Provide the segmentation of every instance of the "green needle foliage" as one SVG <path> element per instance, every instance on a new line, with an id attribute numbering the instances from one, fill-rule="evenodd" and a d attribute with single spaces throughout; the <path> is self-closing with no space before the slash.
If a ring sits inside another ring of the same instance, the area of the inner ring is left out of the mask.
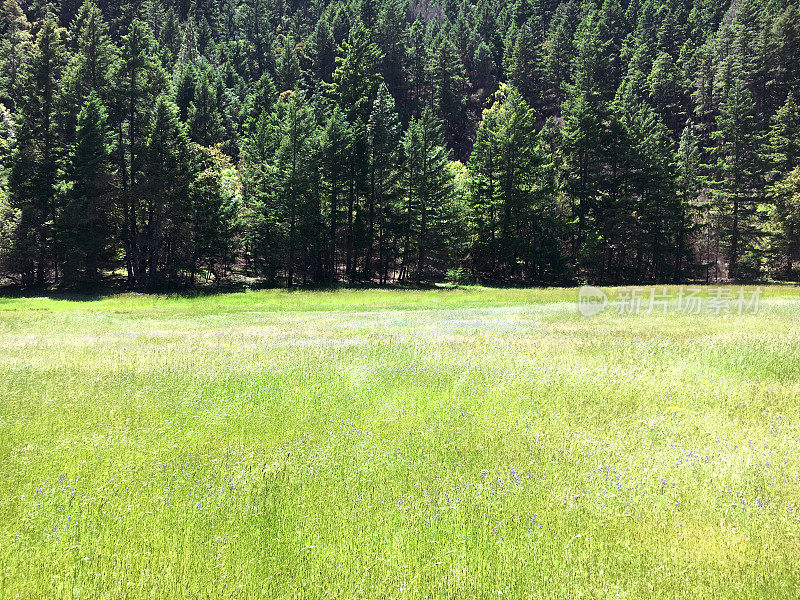
<path id="1" fill-rule="evenodd" d="M 171 0 L 121 4 L 116 0 L 4 2 L 0 10 L 0 113 L 3 155 L 0 176 L 0 285 L 78 289 L 92 285 L 154 290 L 211 283 L 245 285 L 415 284 L 439 282 L 456 272 L 474 281 L 513 284 L 797 280 L 800 233 L 794 225 L 791 175 L 797 167 L 800 83 L 800 9 L 790 1 L 555 0 Z M 74 199 L 73 153 L 80 141 L 79 115 L 91 96 L 103 106 L 107 158 L 93 198 Z M 187 140 L 178 165 L 147 164 L 159 97 L 174 103 Z M 153 206 L 173 205 L 165 248 L 148 230 Z M 194 189 L 198 196 L 221 223 L 197 238 Z M 86 277 L 85 242 L 70 230 L 84 222 L 81 235 L 105 248 Z M 297 108 L 302 134 L 285 147 L 286 118 Z M 174 171 L 181 173 L 176 181 L 151 181 Z M 155 242 L 160 258 L 146 257 Z M 172 196 L 152 200 L 153 190 Z"/>

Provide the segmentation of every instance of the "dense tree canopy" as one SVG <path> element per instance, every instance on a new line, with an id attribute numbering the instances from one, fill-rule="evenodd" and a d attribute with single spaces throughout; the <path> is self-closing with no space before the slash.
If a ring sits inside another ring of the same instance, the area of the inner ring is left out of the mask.
<path id="1" fill-rule="evenodd" d="M 312 2 L 273 0 L 151 0 L 132 4 L 106 0 L 52 3 L 3 0 L 0 23 L 0 280 L 20 285 L 82 287 L 120 281 L 137 290 L 246 277 L 275 285 L 347 282 L 427 282 L 446 279 L 500 283 L 642 282 L 656 281 L 798 279 L 800 269 L 800 9 L 795 0 L 580 0 L 319 0 Z"/>

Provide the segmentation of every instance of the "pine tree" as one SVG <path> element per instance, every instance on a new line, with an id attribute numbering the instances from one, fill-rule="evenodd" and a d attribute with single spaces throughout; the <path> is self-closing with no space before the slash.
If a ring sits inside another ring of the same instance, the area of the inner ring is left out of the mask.
<path id="1" fill-rule="evenodd" d="M 190 213 L 189 190 L 192 180 L 192 159 L 186 127 L 179 120 L 177 106 L 164 95 L 160 95 L 155 104 L 141 156 L 141 168 L 143 180 L 140 186 L 143 202 L 134 206 L 135 230 L 139 233 L 132 242 L 136 247 L 134 254 L 138 260 L 136 271 L 139 287 L 150 289 L 165 283 L 175 283 L 181 268 L 186 266 L 185 254 L 188 243 L 186 222 Z"/>
<path id="2" fill-rule="evenodd" d="M 360 0 L 359 4 L 358 13 L 360 19 L 369 30 L 372 30 L 376 24 L 378 16 L 378 4 L 377 0 Z"/>
<path id="3" fill-rule="evenodd" d="M 108 26 L 99 8 L 90 0 L 86 0 L 79 10 L 73 26 L 73 36 L 77 42 L 77 51 L 73 56 L 70 63 L 66 86 L 71 96 L 69 101 L 75 106 L 81 106 L 90 93 L 94 92 L 102 102 L 110 103 L 112 94 L 111 72 L 117 58 L 118 51 L 111 40 Z"/>
<path id="4" fill-rule="evenodd" d="M 214 35 L 212 28 L 206 18 L 201 16 L 202 17 L 197 17 L 196 36 L 197 50 L 201 56 L 213 56 L 215 52 Z"/>
<path id="5" fill-rule="evenodd" d="M 19 211 L 19 225 L 12 253 L 18 257 L 14 261 L 19 266 L 18 274 L 25 284 L 43 284 L 57 261 L 58 248 L 54 244 L 53 227 L 58 212 L 56 188 L 58 170 L 64 156 L 64 145 L 60 131 L 64 116 L 61 107 L 61 80 L 67 61 L 64 43 L 68 33 L 49 17 L 41 25 L 29 57 L 20 76 L 16 139 L 13 152 L 9 182 L 9 201 L 11 208 Z"/>
<path id="6" fill-rule="evenodd" d="M 146 268 L 148 257 L 138 255 L 139 245 L 136 241 L 139 235 L 137 215 L 139 211 L 139 187 L 146 179 L 142 172 L 142 158 L 150 116 L 157 99 L 166 87 L 166 74 L 157 58 L 155 41 L 147 26 L 139 20 L 134 20 L 127 33 L 122 39 L 120 50 L 120 59 L 115 63 L 112 78 L 116 84 L 114 110 L 114 120 L 118 125 L 117 134 L 119 141 L 116 154 L 122 188 L 121 199 L 124 224 L 123 235 L 129 284 L 142 283 L 146 275 L 141 269 Z M 161 102 L 161 110 L 166 111 L 165 104 Z"/>
<path id="7" fill-rule="evenodd" d="M 343 43 L 336 61 L 337 65 L 333 75 L 333 82 L 330 87 L 331 93 L 351 122 L 360 117 L 364 124 L 368 119 L 380 79 L 379 69 L 382 56 L 376 45 L 370 41 L 369 34 L 360 20 L 356 20 L 351 29 L 347 40 Z"/>
<path id="8" fill-rule="evenodd" d="M 773 171 L 773 179 L 779 179 L 787 174 L 800 164 L 800 109 L 796 102 L 794 93 L 790 91 L 783 105 L 773 117 L 769 137 L 768 154 L 767 158 Z"/>
<path id="9" fill-rule="evenodd" d="M 571 218 L 574 222 L 571 244 L 572 259 L 580 269 L 595 260 L 599 241 L 595 222 L 603 191 L 607 187 L 605 166 L 609 152 L 609 134 L 606 125 L 610 118 L 608 109 L 597 96 L 573 87 L 565 104 L 564 146 L 565 160 L 569 175 L 565 183 L 565 190 L 571 199 Z"/>
<path id="10" fill-rule="evenodd" d="M 269 21 L 269 0 L 244 0 L 241 8 L 244 33 L 251 47 L 252 59 L 256 65 L 255 74 L 256 78 L 260 78 L 265 73 L 273 74 L 275 67 L 274 55 L 272 51 L 274 33 Z"/>
<path id="11" fill-rule="evenodd" d="M 377 241 L 377 271 L 381 283 L 387 283 L 390 253 L 389 240 L 399 189 L 399 144 L 401 131 L 394 100 L 389 93 L 387 86 L 381 83 L 368 124 L 370 143 L 370 190 L 368 210 L 368 220 L 364 274 L 365 279 L 373 279 L 373 248 Z"/>
<path id="12" fill-rule="evenodd" d="M 606 70 L 603 77 L 610 95 L 616 90 L 625 72 L 625 65 L 623 61 L 623 47 L 628 27 L 626 16 L 618 0 L 604 0 L 599 16 L 598 27 L 601 39 L 606 40 L 608 56 Z"/>
<path id="13" fill-rule="evenodd" d="M 784 104 L 774 117 L 770 132 L 768 149 L 766 158 L 771 168 L 768 193 L 774 204 L 773 227 L 775 234 L 772 244 L 777 264 L 785 267 L 783 272 L 789 280 L 794 279 L 794 263 L 800 256 L 800 201 L 800 169 L 800 110 L 795 100 L 794 94 L 790 91 Z"/>
<path id="14" fill-rule="evenodd" d="M 284 40 L 280 56 L 277 63 L 276 72 L 276 81 L 280 92 L 288 90 L 295 90 L 300 83 L 302 76 L 300 64 L 296 51 L 293 37 L 289 36 Z"/>
<path id="15" fill-rule="evenodd" d="M 463 156 L 467 150 L 467 138 L 471 132 L 466 127 L 467 121 L 463 112 L 465 104 L 464 86 L 465 70 L 454 44 L 444 36 L 435 54 L 435 61 L 433 67 L 433 74 L 434 93 L 432 97 L 436 111 L 444 124 L 444 135 L 448 145 L 456 150 L 457 154 Z"/>
<path id="16" fill-rule="evenodd" d="M 198 42 L 196 25 L 193 19 L 188 19 L 184 24 L 181 44 L 177 55 L 176 66 L 177 70 L 183 70 L 190 64 L 196 66 L 200 59 L 200 51 Z"/>
<path id="17" fill-rule="evenodd" d="M 191 11 L 192 15 L 198 23 L 205 23 L 204 27 L 209 31 L 208 39 L 211 40 L 217 37 L 220 30 L 220 2 L 217 0 L 193 0 Z"/>
<path id="18" fill-rule="evenodd" d="M 495 89 L 497 84 L 496 77 L 497 74 L 496 65 L 493 59 L 490 46 L 486 42 L 481 42 L 477 47 L 472 58 L 474 67 L 473 76 L 473 85 L 481 90 L 483 98 L 487 96 Z"/>
<path id="19" fill-rule="evenodd" d="M 430 49 L 427 43 L 427 38 L 424 23 L 419 19 L 414 21 L 409 31 L 409 43 L 407 60 L 408 98 L 409 107 L 404 113 L 418 117 L 428 101 L 432 76 L 430 72 Z"/>
<path id="20" fill-rule="evenodd" d="M 199 76 L 195 89 L 194 98 L 190 104 L 187 116 L 188 129 L 192 140 L 203 146 L 211 146 L 223 141 L 224 133 L 221 111 L 217 101 L 217 88 L 208 71 Z"/>
<path id="21" fill-rule="evenodd" d="M 254 125 L 263 114 L 269 114 L 272 110 L 276 102 L 278 96 L 277 91 L 272 79 L 269 74 L 264 74 L 252 87 L 252 91 L 249 95 L 246 104 L 245 110 L 248 130 Z"/>
<path id="22" fill-rule="evenodd" d="M 273 282 L 281 270 L 286 274 L 285 284 L 293 287 L 299 274 L 304 282 L 312 281 L 317 282 L 324 280 L 325 245 L 322 238 L 322 208 L 320 202 L 319 167 L 319 133 L 312 110 L 301 94 L 290 91 L 282 94 L 272 113 L 262 115 L 247 148 L 247 156 L 251 163 L 245 187 L 245 200 L 253 214 L 252 234 L 246 235 L 248 259 Z"/>
<path id="23" fill-rule="evenodd" d="M 352 136 L 349 156 L 347 204 L 346 273 L 351 279 L 356 277 L 358 255 L 365 249 L 365 217 L 361 200 L 369 196 L 369 147 L 367 125 L 381 78 L 379 70 L 382 57 L 379 48 L 369 40 L 369 35 L 360 20 L 356 20 L 341 48 L 341 55 L 337 57 L 337 65 L 330 88 L 331 95 L 344 114 L 351 127 Z"/>
<path id="24" fill-rule="evenodd" d="M 538 18 L 541 10 L 539 0 L 516 0 L 510 8 L 511 15 L 514 23 L 520 27 L 527 23 L 531 18 L 535 16 Z"/>
<path id="25" fill-rule="evenodd" d="M 113 170 L 110 158 L 106 111 L 96 94 L 92 91 L 77 117 L 76 139 L 69 153 L 64 173 L 66 188 L 64 201 L 56 225 L 56 237 L 63 250 L 61 267 L 64 282 L 96 285 L 99 281 L 101 269 L 110 266 L 114 248 L 113 193 Z"/>
<path id="26" fill-rule="evenodd" d="M 796 5 L 790 3 L 775 19 L 772 25 L 769 38 L 770 42 L 770 51 L 772 67 L 770 75 L 772 87 L 773 104 L 779 107 L 789 93 L 799 93 L 800 87 L 800 11 Z"/>
<path id="27" fill-rule="evenodd" d="M 478 36 L 477 32 L 472 31 L 470 24 L 468 4 L 461 2 L 459 9 L 450 32 L 450 36 L 457 48 L 465 65 L 471 65 L 471 59 L 477 46 L 473 42 Z"/>
<path id="28" fill-rule="evenodd" d="M 335 66 L 336 46 L 331 26 L 327 18 L 323 16 L 318 21 L 310 40 L 310 47 L 313 65 L 313 73 L 316 80 L 325 83 L 330 83 Z"/>
<path id="29" fill-rule="evenodd" d="M 470 164 L 471 176 L 475 190 L 472 217 L 476 233 L 476 243 L 472 253 L 474 272 L 483 278 L 494 275 L 508 279 L 518 278 L 520 265 L 529 272 L 521 275 L 531 277 L 534 266 L 536 238 L 541 233 L 539 216 L 542 200 L 539 195 L 541 186 L 539 170 L 543 161 L 537 152 L 534 114 L 517 89 L 502 87 L 495 95 L 493 104 L 485 113 L 479 129 Z"/>
<path id="30" fill-rule="evenodd" d="M 681 127 L 687 117 L 685 111 L 688 104 L 688 96 L 689 82 L 669 54 L 662 52 L 655 61 L 648 79 L 650 98 L 652 104 L 673 134 L 673 137 L 677 138 Z"/>
<path id="31" fill-rule="evenodd" d="M 183 69 L 179 75 L 174 85 L 174 101 L 179 109 L 179 114 L 181 121 L 186 122 L 188 118 L 189 110 L 190 105 L 194 102 L 195 96 L 195 90 L 197 83 L 198 75 L 197 70 L 194 64 L 190 62 Z"/>
<path id="32" fill-rule="evenodd" d="M 155 0 L 144 0 L 140 6 L 136 17 L 145 22 L 153 33 L 156 40 L 161 41 L 162 31 L 166 22 L 166 12 L 164 4 Z"/>
<path id="33" fill-rule="evenodd" d="M 161 46 L 167 54 L 165 64 L 174 64 L 180 50 L 180 23 L 177 15 L 173 7 L 168 6 L 165 13 L 164 22 L 159 40 Z"/>
<path id="34" fill-rule="evenodd" d="M 446 235 L 449 217 L 448 201 L 452 196 L 453 173 L 450 169 L 447 151 L 442 144 L 441 127 L 430 110 L 426 110 L 420 118 L 412 120 L 403 139 L 404 161 L 403 185 L 406 195 L 404 222 L 404 239 L 402 243 L 400 278 L 411 278 L 418 282 L 426 281 L 432 278 L 436 269 L 441 270 L 443 259 L 446 255 Z"/>
<path id="35" fill-rule="evenodd" d="M 573 22 L 574 16 L 574 7 L 572 3 L 562 3 L 551 21 L 546 47 L 546 69 L 549 86 L 548 99 L 550 103 L 558 109 L 566 96 L 567 85 L 571 82 L 570 67 L 575 50 L 574 45 L 575 26 Z"/>
<path id="36" fill-rule="evenodd" d="M 391 95 L 398 101 L 398 109 L 406 122 L 408 115 L 406 98 L 408 93 L 405 80 L 404 71 L 407 60 L 407 30 L 403 0 L 385 0 L 381 3 L 375 35 L 375 41 L 383 56 L 380 71 Z"/>
<path id="37" fill-rule="evenodd" d="M 622 113 L 633 111 L 643 102 L 652 103 L 650 85 L 648 74 L 652 60 L 646 53 L 643 47 L 639 45 L 630 60 L 627 71 L 616 92 L 613 103 L 618 111 Z"/>
<path id="38" fill-rule="evenodd" d="M 544 96 L 546 92 L 545 75 L 545 57 L 541 32 L 541 26 L 538 18 L 531 18 L 520 30 L 515 42 L 509 70 L 509 83 L 518 90 L 527 103 L 540 113 L 545 109 Z"/>
<path id="39" fill-rule="evenodd" d="M 687 278 L 686 268 L 691 266 L 688 262 L 692 260 L 690 246 L 692 234 L 695 228 L 694 207 L 701 188 L 701 178 L 700 174 L 701 158 L 699 143 L 694 131 L 692 120 L 688 119 L 682 132 L 678 148 L 676 164 L 677 168 L 677 188 L 681 209 L 680 223 L 678 235 L 676 255 L 677 261 L 674 278 L 679 281 Z"/>
<path id="40" fill-rule="evenodd" d="M 628 267 L 629 278 L 638 281 L 665 281 L 674 276 L 677 263 L 676 256 L 681 225 L 682 206 L 675 185 L 674 151 L 668 130 L 648 104 L 642 104 L 635 114 L 622 116 L 626 131 L 626 142 L 629 146 L 631 159 L 626 166 L 629 171 L 625 174 L 629 189 L 619 186 L 610 188 L 611 195 L 623 201 L 622 211 L 632 210 L 634 231 L 623 230 L 613 236 L 606 233 L 605 237 L 613 239 L 619 247 L 624 247 L 625 237 L 630 241 L 628 256 L 618 257 L 618 263 L 634 257 L 636 263 Z M 630 204 L 625 203 L 626 192 L 632 195 Z M 619 274 L 614 273 L 614 279 L 619 278 Z"/>
<path id="41" fill-rule="evenodd" d="M 611 40 L 604 37 L 605 32 L 601 26 L 602 21 L 601 16 L 596 10 L 590 10 L 578 26 L 575 35 L 575 54 L 572 63 L 574 84 L 579 89 L 593 96 L 597 96 L 605 102 L 612 100 L 617 88 L 610 74 L 614 69 L 611 48 Z"/>
<path id="42" fill-rule="evenodd" d="M 502 77 L 503 53 L 503 32 L 497 17 L 498 10 L 493 4 L 492 0 L 478 0 L 475 7 L 475 30 L 487 45 L 491 59 L 492 69 L 498 77 Z"/>
<path id="43" fill-rule="evenodd" d="M 722 73 L 727 73 L 727 79 L 721 82 L 720 96 L 724 98 L 728 93 L 728 89 L 734 78 L 741 80 L 748 90 L 758 115 L 762 115 L 762 125 L 766 125 L 768 116 L 774 112 L 767 90 L 767 83 L 769 75 L 768 44 L 765 36 L 769 30 L 766 25 L 765 13 L 762 0 L 743 0 L 736 9 L 736 13 L 730 28 L 730 47 L 722 68 Z"/>
<path id="44" fill-rule="evenodd" d="M 0 39 L 0 101 L 11 107 L 16 100 L 18 95 L 19 78 L 26 49 L 31 40 L 30 27 L 26 15 L 16 0 L 6 0 L 0 13 L 0 31 L 3 35 Z"/>
<path id="45" fill-rule="evenodd" d="M 221 0 L 220 5 L 220 14 L 219 25 L 222 38 L 234 39 L 239 33 L 238 29 L 239 19 L 239 4 L 238 0 Z"/>
<path id="46" fill-rule="evenodd" d="M 143 287 L 221 277 L 228 273 L 239 242 L 246 271 L 270 281 L 432 279 L 466 263 L 468 246 L 477 278 L 521 281 L 574 279 L 615 282 L 685 280 L 716 266 L 716 277 L 751 279 L 767 274 L 794 277 L 800 114 L 800 19 L 796 2 L 739 0 L 730 5 L 711 0 L 377 0 L 180 0 L 172 4 L 149 0 L 125 4 L 80 0 L 5 0 L 0 6 L 0 275 L 25 284 L 59 282 L 80 285 L 124 263 L 130 284 Z M 167 142 L 182 158 L 157 168 L 151 134 L 158 102 Z M 297 144 L 308 154 L 298 170 L 288 167 L 290 114 L 309 131 Z M 420 174 L 433 159 L 447 191 L 434 197 Z M 75 231 L 96 229 L 98 205 L 105 211 L 105 240 L 78 239 Z M 83 173 L 102 152 L 93 189 Z M 179 124 L 173 127 L 169 96 L 177 105 Z M 70 36 L 56 25 L 55 17 L 70 25 Z"/>
<path id="47" fill-rule="evenodd" d="M 350 157 L 352 141 L 352 131 L 339 107 L 335 107 L 327 120 L 320 144 L 321 148 L 320 155 L 323 186 L 323 193 L 327 201 L 328 242 L 327 247 L 328 259 L 327 276 L 329 283 L 338 280 L 338 246 L 337 241 L 340 235 L 340 217 L 347 194 L 348 170 L 351 161 Z"/>
<path id="48" fill-rule="evenodd" d="M 716 122 L 717 128 L 713 135 L 717 143 L 716 152 L 719 180 L 716 186 L 716 194 L 723 223 L 723 236 L 726 242 L 728 258 L 728 277 L 735 279 L 750 277 L 758 274 L 760 267 L 760 208 L 763 201 L 762 164 L 758 151 L 762 142 L 762 136 L 755 114 L 755 104 L 743 78 L 736 77 L 721 105 Z"/>
<path id="49" fill-rule="evenodd" d="M 318 130 L 312 113 L 301 94 L 290 93 L 283 95 L 276 108 L 277 133 L 280 137 L 274 159 L 273 174 L 276 193 L 276 212 L 283 223 L 286 237 L 285 260 L 287 270 L 286 279 L 288 287 L 293 287 L 298 270 L 302 272 L 303 280 L 320 281 L 322 277 L 320 225 L 321 218 L 316 190 Z"/>

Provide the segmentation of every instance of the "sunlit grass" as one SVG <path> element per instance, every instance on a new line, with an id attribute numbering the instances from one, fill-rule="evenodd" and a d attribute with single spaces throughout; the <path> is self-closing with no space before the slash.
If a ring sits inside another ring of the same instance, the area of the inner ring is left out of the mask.
<path id="1" fill-rule="evenodd" d="M 577 289 L 283 292 L 274 291 L 187 297 L 120 295 L 84 301 L 37 298 L 0 299 L 0 598 L 491 598 L 796 598 L 800 579 L 800 290 L 788 287 L 765 288 L 758 314 L 619 315 L 612 309 L 587 319 L 576 311 Z"/>

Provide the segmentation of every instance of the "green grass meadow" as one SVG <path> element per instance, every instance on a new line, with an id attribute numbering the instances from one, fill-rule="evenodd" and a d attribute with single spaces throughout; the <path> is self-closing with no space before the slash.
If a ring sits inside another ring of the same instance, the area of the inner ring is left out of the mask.
<path id="1" fill-rule="evenodd" d="M 685 314 L 673 306 L 647 314 L 620 314 L 612 307 L 589 319 L 577 313 L 578 289 L 466 289 L 305 292 L 267 291 L 188 297 L 127 294 L 88 300 L 41 298 L 0 298 L 0 599 L 547 598 L 800 598 L 800 289 L 787 286 L 766 286 L 756 314 Z"/>

